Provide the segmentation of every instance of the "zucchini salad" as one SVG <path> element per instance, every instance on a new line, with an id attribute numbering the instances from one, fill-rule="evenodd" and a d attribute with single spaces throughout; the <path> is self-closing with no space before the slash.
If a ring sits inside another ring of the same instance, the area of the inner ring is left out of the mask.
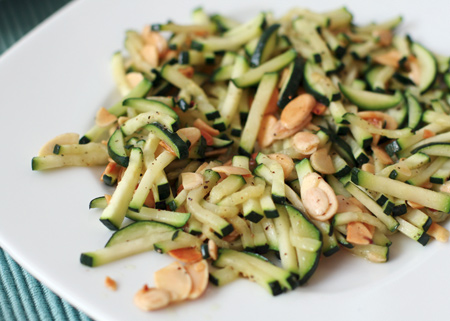
<path id="1" fill-rule="evenodd" d="M 353 24 L 353 15 L 345 8 L 319 13 L 296 7 L 277 19 L 269 12 L 260 13 L 244 23 L 198 8 L 192 11 L 192 24 L 163 23 L 145 26 L 141 32 L 130 30 L 125 33 L 124 52 L 115 52 L 111 60 L 113 76 L 122 97 L 115 105 L 99 108 L 93 126 L 83 135 L 68 133 L 52 138 L 31 161 L 33 171 L 69 166 L 106 166 L 99 180 L 115 188 L 113 194 L 93 198 L 89 206 L 112 235 L 104 247 L 80 254 L 81 265 L 96 267 L 142 252 L 168 253 L 175 261 L 154 274 L 154 285 L 136 289 L 135 304 L 143 310 L 156 310 L 174 303 L 199 298 L 210 283 L 220 287 L 242 277 L 257 283 L 273 296 L 306 284 L 317 268 L 338 251 L 344 251 L 376 263 L 386 263 L 394 234 L 400 234 L 423 247 L 432 239 L 447 243 L 449 232 L 442 224 L 450 211 L 450 59 L 429 50 L 411 37 L 396 32 L 402 17 L 362 26 Z M 106 285 L 115 290 L 115 281 L 107 277 Z"/>

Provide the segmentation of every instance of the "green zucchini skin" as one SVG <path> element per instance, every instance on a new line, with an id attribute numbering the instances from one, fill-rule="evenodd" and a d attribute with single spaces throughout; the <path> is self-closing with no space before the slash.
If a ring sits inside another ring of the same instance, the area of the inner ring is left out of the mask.
<path id="1" fill-rule="evenodd" d="M 277 103 L 278 107 L 282 109 L 293 99 L 296 97 L 297 91 L 302 81 L 303 76 L 304 60 L 300 57 L 296 57 L 289 67 L 289 74 L 288 78 L 286 82 L 283 86 L 279 94 L 279 97 Z"/>
<path id="2" fill-rule="evenodd" d="M 128 167 L 129 161 L 129 157 L 125 149 L 124 136 L 121 130 L 117 129 L 111 136 L 109 140 L 107 145 L 108 149 L 108 153 L 111 158 L 118 164 L 124 167 Z"/>
<path id="3" fill-rule="evenodd" d="M 273 24 L 266 29 L 262 34 L 250 59 L 250 66 L 254 68 L 258 66 L 265 61 L 273 50 L 276 44 L 277 36 L 277 31 L 280 27 L 280 24 Z"/>
<path id="4" fill-rule="evenodd" d="M 145 129 L 154 134 L 160 139 L 166 143 L 176 154 L 179 159 L 184 159 L 188 158 L 189 154 L 189 147 L 188 143 L 184 141 L 175 133 L 169 131 L 162 125 L 158 123 L 154 123 L 146 126 L 145 125 Z"/>

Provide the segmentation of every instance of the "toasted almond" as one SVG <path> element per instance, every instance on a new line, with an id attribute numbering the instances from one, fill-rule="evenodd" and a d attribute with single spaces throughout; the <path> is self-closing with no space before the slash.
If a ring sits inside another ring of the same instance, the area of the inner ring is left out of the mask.
<path id="1" fill-rule="evenodd" d="M 278 101 L 279 92 L 278 88 L 275 87 L 267 105 L 264 112 L 264 115 L 277 113 L 278 109 L 277 101 Z"/>
<path id="2" fill-rule="evenodd" d="M 203 184 L 203 177 L 201 174 L 189 172 L 186 172 L 181 174 L 182 184 L 184 188 L 184 189 L 189 190 L 195 189 Z"/>
<path id="3" fill-rule="evenodd" d="M 310 173 L 305 176 L 301 184 L 301 198 L 308 214 L 316 220 L 325 221 L 331 218 L 336 212 L 338 208 L 338 200 L 333 190 L 320 175 L 314 172 L 315 173 Z"/>
<path id="4" fill-rule="evenodd" d="M 188 78 L 192 78 L 195 72 L 194 68 L 191 66 L 184 66 L 179 68 L 178 67 L 178 71 L 186 77 Z"/>
<path id="5" fill-rule="evenodd" d="M 159 53 L 155 45 L 148 44 L 146 45 L 145 45 L 141 48 L 140 52 L 145 61 L 149 63 L 152 67 L 157 67 L 159 64 Z"/>
<path id="6" fill-rule="evenodd" d="M 376 120 L 380 121 L 385 124 L 385 128 L 388 129 L 397 129 L 398 127 L 397 121 L 391 116 L 385 113 L 377 111 L 362 111 L 357 114 L 360 118 L 361 118 L 370 122 L 372 121 L 370 120 Z"/>
<path id="7" fill-rule="evenodd" d="M 399 62 L 402 57 L 400 52 L 396 49 L 392 49 L 392 50 L 382 54 L 375 55 L 372 57 L 374 62 L 384 65 L 391 66 L 397 69 L 399 66 Z"/>
<path id="8" fill-rule="evenodd" d="M 157 288 L 166 290 L 170 293 L 171 301 L 175 302 L 185 300 L 188 296 L 192 288 L 192 281 L 184 266 L 177 261 L 176 261 L 171 264 L 159 270 L 154 273 L 154 280 Z"/>
<path id="9" fill-rule="evenodd" d="M 370 211 L 357 199 L 353 197 L 346 198 L 350 203 L 355 205 L 355 206 L 359 207 L 361 211 L 366 213 L 370 213 Z"/>
<path id="10" fill-rule="evenodd" d="M 214 143 L 213 136 L 209 133 L 206 131 L 202 129 L 200 129 L 201 135 L 205 139 L 206 143 L 207 146 L 211 146 L 215 144 Z"/>
<path id="11" fill-rule="evenodd" d="M 384 165 L 390 165 L 394 163 L 390 156 L 387 153 L 383 148 L 376 146 L 372 146 L 372 149 L 376 158 Z"/>
<path id="12" fill-rule="evenodd" d="M 302 194 L 302 200 L 305 207 L 310 215 L 315 218 L 324 215 L 328 209 L 329 205 L 329 201 L 327 195 L 324 191 L 317 187 L 312 188 L 308 189 Z"/>
<path id="13" fill-rule="evenodd" d="M 407 201 L 408 204 L 411 208 L 416 209 L 420 209 L 426 207 L 420 204 L 409 200 L 410 201 Z"/>
<path id="14" fill-rule="evenodd" d="M 105 194 L 104 196 L 107 203 L 108 204 L 109 204 L 112 197 L 110 194 Z"/>
<path id="15" fill-rule="evenodd" d="M 96 125 L 99 127 L 107 127 L 111 125 L 117 121 L 117 116 L 114 115 L 109 112 L 106 108 L 102 107 L 97 111 L 97 112 L 95 120 Z"/>
<path id="16" fill-rule="evenodd" d="M 202 295 L 205 291 L 208 285 L 209 277 L 209 269 L 208 264 L 206 260 L 202 260 L 198 262 L 191 264 L 187 264 L 185 267 L 192 280 L 192 287 L 191 291 L 188 296 L 188 299 L 196 299 Z"/>
<path id="17" fill-rule="evenodd" d="M 153 31 L 152 31 L 150 26 L 146 25 L 143 29 L 141 35 L 143 39 L 145 44 L 154 45 L 157 49 L 160 57 L 161 57 L 166 54 L 166 53 L 168 49 L 168 45 L 167 41 L 159 32 Z"/>
<path id="18" fill-rule="evenodd" d="M 283 171 L 285 179 L 290 175 L 293 170 L 295 165 L 294 164 L 293 159 L 288 156 L 284 154 L 276 153 L 267 155 L 270 159 L 277 161 L 281 166 L 283 169 Z"/>
<path id="19" fill-rule="evenodd" d="M 208 162 L 205 162 L 201 164 L 197 169 L 195 173 L 203 174 L 203 173 L 208 166 L 209 165 Z"/>
<path id="20" fill-rule="evenodd" d="M 75 133 L 67 133 L 56 136 L 43 145 L 40 149 L 37 156 L 41 156 L 52 155 L 55 145 L 76 144 L 78 143 L 79 139 L 79 135 Z"/>
<path id="21" fill-rule="evenodd" d="M 155 201 L 153 192 L 149 192 L 151 193 L 148 193 L 146 198 L 144 202 L 144 205 L 150 208 L 155 208 Z"/>
<path id="22" fill-rule="evenodd" d="M 114 291 L 118 290 L 117 289 L 117 285 L 116 281 L 112 279 L 108 276 L 107 275 L 104 281 L 105 286 L 111 290 Z"/>
<path id="23" fill-rule="evenodd" d="M 198 118 L 194 121 L 193 126 L 199 129 L 209 133 L 212 136 L 216 136 L 220 134 L 220 131 L 212 127 L 200 118 Z"/>
<path id="24" fill-rule="evenodd" d="M 116 174 L 116 175 L 120 172 L 121 168 L 122 167 L 115 162 L 114 161 L 110 161 L 101 175 L 100 180 L 103 181 L 104 174 L 105 175 L 112 174 Z"/>
<path id="25" fill-rule="evenodd" d="M 273 135 L 275 140 L 279 140 L 287 138 L 292 136 L 298 132 L 303 129 L 309 124 L 312 119 L 312 115 L 310 115 L 304 120 L 305 121 L 296 127 L 291 129 L 286 129 L 288 128 L 284 127 L 280 120 L 275 125 L 273 129 Z"/>
<path id="26" fill-rule="evenodd" d="M 268 115 L 264 116 L 261 122 L 260 127 L 258 134 L 257 140 L 259 145 L 261 148 L 265 148 L 269 146 L 273 143 L 274 139 L 273 133 L 273 129 L 278 120 L 277 119 L 274 115 Z"/>
<path id="27" fill-rule="evenodd" d="M 218 257 L 218 247 L 216 243 L 212 240 L 210 240 L 212 239 L 208 240 L 208 248 L 209 256 L 210 256 L 212 260 L 216 260 Z"/>
<path id="28" fill-rule="evenodd" d="M 150 288 L 144 284 L 144 287 L 137 292 L 134 297 L 134 304 L 141 309 L 145 311 L 151 311 L 160 309 L 166 307 L 170 304 L 171 300 L 171 293 L 163 289 Z"/>
<path id="29" fill-rule="evenodd" d="M 118 119 L 118 125 L 121 126 L 128 120 L 129 120 L 129 117 L 125 116 L 120 116 Z"/>
<path id="30" fill-rule="evenodd" d="M 187 263 L 193 263 L 202 260 L 202 255 L 200 251 L 195 247 L 190 247 L 186 248 L 182 248 L 169 251 L 168 254 L 174 258 L 182 262 Z"/>
<path id="31" fill-rule="evenodd" d="M 359 213 L 357 212 L 362 212 L 361 208 L 352 202 L 346 197 L 342 195 L 337 195 L 336 197 L 338 202 L 338 206 L 337 213 L 352 212 Z"/>
<path id="32" fill-rule="evenodd" d="M 313 114 L 318 115 L 322 115 L 326 112 L 328 108 L 324 104 L 317 102 L 313 108 L 312 111 Z"/>
<path id="33" fill-rule="evenodd" d="M 292 129 L 297 127 L 301 124 L 310 116 L 312 111 L 316 104 L 316 101 L 312 95 L 308 94 L 302 94 L 297 97 L 291 101 L 286 105 L 281 113 L 280 120 L 283 126 L 288 129 Z"/>
<path id="34" fill-rule="evenodd" d="M 361 168 L 362 170 L 370 173 L 375 174 L 375 166 L 373 164 L 369 163 L 366 163 L 361 166 Z"/>
<path id="35" fill-rule="evenodd" d="M 363 245 L 371 244 L 372 242 L 373 233 L 372 233 L 371 229 L 369 229 L 367 225 L 361 222 L 351 222 L 347 224 L 347 233 L 346 240 L 351 243 Z"/>
<path id="36" fill-rule="evenodd" d="M 437 241 L 442 242 L 447 242 L 449 238 L 450 232 L 445 228 L 438 224 L 434 222 L 430 225 L 430 226 L 428 230 L 427 229 L 427 234 L 428 234 L 436 239 Z"/>
<path id="37" fill-rule="evenodd" d="M 228 152 L 229 149 L 227 148 L 223 148 L 221 149 L 217 149 L 205 152 L 205 157 L 212 157 L 222 155 Z"/>
<path id="38" fill-rule="evenodd" d="M 436 135 L 433 131 L 426 129 L 423 132 L 423 139 L 429 138 L 434 136 Z"/>
<path id="39" fill-rule="evenodd" d="M 131 72 L 126 74 L 126 78 L 128 82 L 128 83 L 131 87 L 132 88 L 136 87 L 144 78 L 144 76 L 139 72 Z"/>
<path id="40" fill-rule="evenodd" d="M 378 38 L 378 43 L 382 46 L 387 46 L 391 45 L 392 41 L 393 35 L 391 30 L 383 29 L 379 30 L 377 30 L 373 32 L 373 35 Z"/>
<path id="41" fill-rule="evenodd" d="M 298 132 L 293 136 L 292 141 L 293 145 L 296 150 L 304 155 L 310 155 L 314 153 L 317 149 L 320 143 L 320 140 L 318 136 L 312 133 L 308 132 Z"/>
<path id="42" fill-rule="evenodd" d="M 178 156 L 177 155 L 173 149 L 166 143 L 164 141 L 160 141 L 159 143 L 159 147 L 160 146 L 170 153 L 174 156 Z M 155 151 L 155 156 L 157 157 L 156 153 Z"/>
<path id="43" fill-rule="evenodd" d="M 322 174 L 332 174 L 336 172 L 331 158 L 328 152 L 328 148 L 323 148 L 319 149 L 311 155 L 310 159 L 311 165 L 316 171 Z"/>
<path id="44" fill-rule="evenodd" d="M 231 174 L 237 175 L 248 176 L 252 176 L 252 175 L 251 171 L 245 168 L 233 166 L 218 166 L 211 169 L 214 171 L 220 173 L 224 173 L 228 175 L 233 175 Z"/>
<path id="45" fill-rule="evenodd" d="M 190 147 L 192 147 L 200 140 L 201 136 L 201 132 L 198 128 L 194 127 L 185 127 L 187 128 L 182 128 L 177 131 L 177 134 L 182 135 L 190 142 Z"/>
<path id="46" fill-rule="evenodd" d="M 409 71 L 408 76 L 415 84 L 419 84 L 420 82 L 420 78 L 421 72 L 419 63 L 417 59 L 417 58 L 412 55 L 410 55 L 407 62 L 410 69 L 410 73 Z"/>

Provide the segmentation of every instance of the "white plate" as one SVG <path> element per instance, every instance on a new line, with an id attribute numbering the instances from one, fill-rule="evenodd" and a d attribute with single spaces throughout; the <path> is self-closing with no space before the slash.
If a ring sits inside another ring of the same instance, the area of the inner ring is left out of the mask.
<path id="1" fill-rule="evenodd" d="M 391 260 L 386 264 L 372 264 L 343 252 L 321 260 L 317 273 L 307 286 L 274 298 L 257 285 L 243 279 L 221 289 L 210 288 L 202 299 L 150 314 L 141 312 L 132 303 L 133 294 L 145 283 L 153 284 L 152 273 L 172 260 L 156 253 L 147 253 L 98 268 L 87 268 L 79 263 L 80 252 L 101 248 L 111 233 L 98 221 L 99 211 L 88 211 L 89 200 L 108 191 L 99 181 L 100 169 L 73 168 L 43 172 L 31 172 L 31 159 L 48 139 L 65 132 L 84 133 L 92 124 L 96 110 L 101 106 L 110 106 L 117 96 L 110 74 L 109 63 L 112 53 L 122 47 L 125 29 L 140 29 L 146 23 L 165 22 L 168 18 L 188 24 L 191 10 L 202 2 L 97 0 L 73 2 L 36 29 L 0 58 L 0 101 L 3 112 L 1 130 L 3 145 L 1 160 L 2 175 L 0 211 L 0 244 L 26 269 L 57 293 L 94 318 L 100 320 L 147 320 L 153 317 L 163 320 L 267 320 L 284 318 L 345 320 L 434 319 L 449 315 L 448 304 L 450 246 L 432 241 L 426 248 L 404 237 L 391 247 Z M 433 1 L 433 8 L 428 1 L 348 1 L 344 4 L 354 13 L 356 23 L 380 21 L 402 13 L 404 17 L 403 29 L 436 52 L 450 54 L 448 1 Z M 206 12 L 221 12 L 244 21 L 261 10 L 273 9 L 278 16 L 297 2 L 256 1 L 252 4 L 244 1 L 204 2 Z M 330 0 L 311 3 L 311 8 L 316 10 L 337 8 L 337 2 Z M 104 288 L 103 280 L 107 275 L 117 280 L 119 288 L 116 293 Z"/>

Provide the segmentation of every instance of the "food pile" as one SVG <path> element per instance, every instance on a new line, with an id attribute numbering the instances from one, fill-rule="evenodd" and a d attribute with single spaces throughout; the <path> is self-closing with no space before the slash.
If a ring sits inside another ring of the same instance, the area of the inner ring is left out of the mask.
<path id="1" fill-rule="evenodd" d="M 256 282 L 274 296 L 306 283 L 323 259 L 342 249 L 373 262 L 387 262 L 392 234 L 401 234 L 425 246 L 432 237 L 446 243 L 450 232 L 441 225 L 450 211 L 450 58 L 432 52 L 410 37 L 394 33 L 402 20 L 400 16 L 381 23 L 359 26 L 354 24 L 352 14 L 345 8 L 319 13 L 296 7 L 278 19 L 266 11 L 242 24 L 220 14 L 209 15 L 200 7 L 192 12 L 192 25 L 180 25 L 173 22 L 145 26 L 142 32 L 126 31 L 125 43 L 126 55 L 116 51 L 112 59 L 113 76 L 123 98 L 110 108 L 99 108 L 93 127 L 81 137 L 72 133 L 57 136 L 46 144 L 32 162 L 33 171 L 68 166 L 106 166 L 101 178 L 104 184 L 115 187 L 114 193 L 92 199 L 90 208 L 102 209 L 100 222 L 114 232 L 104 248 L 81 254 L 81 264 L 94 267 L 147 251 L 167 253 L 176 259 L 174 263 L 155 274 L 155 288 L 144 287 L 136 294 L 135 303 L 144 310 L 160 309 L 174 302 L 197 298 L 205 291 L 208 281 L 220 287 L 242 276 Z"/>

